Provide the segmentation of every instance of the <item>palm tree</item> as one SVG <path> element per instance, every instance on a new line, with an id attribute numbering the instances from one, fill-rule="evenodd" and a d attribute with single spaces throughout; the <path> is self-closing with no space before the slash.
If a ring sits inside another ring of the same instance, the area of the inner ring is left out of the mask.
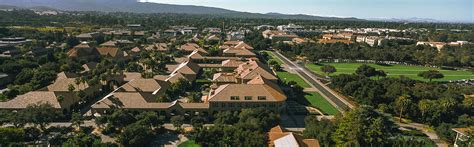
<path id="1" fill-rule="evenodd" d="M 418 106 L 421 112 L 422 117 L 424 118 L 424 114 L 431 108 L 431 101 L 427 99 L 422 99 L 424 100 L 419 101 Z"/>
<path id="2" fill-rule="evenodd" d="M 403 111 L 407 109 L 411 103 L 411 98 L 410 100 L 409 96 L 400 96 L 400 97 L 396 99 L 395 104 L 400 110 L 400 113 L 399 122 L 401 122 L 403 113 Z"/>

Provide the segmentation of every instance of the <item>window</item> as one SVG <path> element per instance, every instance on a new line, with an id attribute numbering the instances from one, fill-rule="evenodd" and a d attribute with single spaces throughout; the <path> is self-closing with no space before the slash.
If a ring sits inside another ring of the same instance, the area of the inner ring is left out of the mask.
<path id="1" fill-rule="evenodd" d="M 258 96 L 258 100 L 266 100 L 266 96 Z"/>
<path id="2" fill-rule="evenodd" d="M 240 99 L 239 96 L 231 96 L 230 99 L 233 100 L 239 100 Z"/>
<path id="3" fill-rule="evenodd" d="M 245 96 L 245 98 L 244 96 L 245 100 L 252 100 L 252 96 Z"/>

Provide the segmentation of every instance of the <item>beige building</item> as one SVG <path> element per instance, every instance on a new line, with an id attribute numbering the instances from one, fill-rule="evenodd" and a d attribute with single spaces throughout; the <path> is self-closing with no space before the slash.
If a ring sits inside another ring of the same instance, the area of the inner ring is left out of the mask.
<path id="1" fill-rule="evenodd" d="M 76 79 L 79 75 L 62 72 L 57 75 L 57 79 L 50 85 L 39 90 L 26 93 L 27 94 L 20 95 L 13 99 L 9 101 L 5 102 L 0 102 L 0 109 L 10 109 L 14 110 L 26 108 L 28 105 L 32 105 L 44 103 L 49 103 L 55 108 L 63 111 L 64 112 L 69 112 L 72 106 L 79 102 L 83 98 L 78 97 L 78 92 L 83 92 L 85 99 L 94 97 L 94 96 L 98 95 L 100 85 L 89 85 L 85 83 L 76 84 Z M 70 86 L 74 88 L 71 92 L 69 88 Z"/>
<path id="2" fill-rule="evenodd" d="M 180 48 L 177 48 L 180 50 L 187 53 L 191 53 L 196 50 L 199 50 L 197 51 L 201 54 L 207 54 L 209 53 L 197 44 L 195 43 L 187 43 L 185 44 L 180 46 Z"/>
<path id="3" fill-rule="evenodd" d="M 268 133 L 268 140 L 269 138 L 268 146 L 271 147 L 320 147 L 319 141 L 316 139 L 304 139 L 304 137 L 303 136 L 299 134 L 286 131 L 283 130 L 280 126 L 276 126 L 271 129 Z"/>
<path id="4" fill-rule="evenodd" d="M 223 56 L 230 57 L 236 57 L 247 58 L 251 58 L 256 57 L 256 54 L 249 50 L 242 48 L 235 48 L 232 47 L 228 48 L 224 50 L 223 51 Z"/>
<path id="5" fill-rule="evenodd" d="M 246 83 L 236 84 L 227 84 L 221 85 L 217 88 L 210 91 L 209 95 L 203 97 L 203 101 L 210 104 L 210 110 L 213 112 L 225 110 L 239 110 L 245 108 L 263 108 L 274 111 L 279 112 L 284 105 L 287 98 L 286 96 L 276 83 L 270 81 L 266 79 L 261 76 L 257 76 L 251 80 Z"/>

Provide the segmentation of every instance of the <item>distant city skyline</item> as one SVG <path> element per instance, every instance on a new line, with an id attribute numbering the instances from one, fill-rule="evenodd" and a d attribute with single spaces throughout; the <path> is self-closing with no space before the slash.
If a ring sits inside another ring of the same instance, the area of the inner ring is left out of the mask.
<path id="1" fill-rule="evenodd" d="M 366 19 L 386 19 L 395 18 L 399 19 L 420 18 L 433 19 L 442 21 L 457 22 L 474 22 L 474 4 L 473 0 L 296 0 L 211 0 L 148 0 L 148 2 L 152 2 L 170 4 L 191 5 L 215 7 L 238 11 L 261 13 L 267 13 L 272 12 L 288 14 L 304 14 L 322 16 L 347 17 L 354 17 Z M 139 0 L 143 2 L 147 0 Z"/>

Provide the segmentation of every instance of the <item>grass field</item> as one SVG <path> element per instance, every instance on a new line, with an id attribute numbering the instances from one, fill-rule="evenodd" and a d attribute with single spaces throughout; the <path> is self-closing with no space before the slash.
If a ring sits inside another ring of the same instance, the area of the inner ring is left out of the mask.
<path id="1" fill-rule="evenodd" d="M 296 74 L 294 74 L 287 72 L 277 72 L 277 76 L 283 81 L 286 82 L 291 81 L 295 81 L 297 84 L 298 85 L 304 88 L 310 88 L 311 86 L 309 84 Z"/>
<path id="2" fill-rule="evenodd" d="M 427 71 L 431 69 L 440 71 L 445 77 L 441 79 L 434 79 L 434 81 L 445 81 L 452 80 L 469 79 L 473 79 L 474 75 L 472 72 L 468 71 L 439 70 L 441 69 L 419 66 L 396 65 L 391 65 L 385 66 L 374 64 L 367 64 L 379 70 L 382 70 L 386 72 L 389 77 L 398 77 L 402 75 L 413 79 L 427 81 L 429 80 L 417 76 L 417 74 L 423 71 Z M 350 74 L 354 73 L 357 68 L 364 63 L 328 63 L 336 68 L 337 72 L 330 75 L 346 74 Z M 322 65 L 311 64 L 307 64 L 306 67 L 315 72 L 320 74 L 325 75 L 320 69 Z"/>
<path id="3" fill-rule="evenodd" d="M 200 147 L 200 145 L 196 144 L 195 141 L 191 140 L 187 140 L 189 141 L 186 141 L 178 145 L 178 147 Z"/>
<path id="4" fill-rule="evenodd" d="M 316 92 L 311 92 L 306 95 L 305 96 L 306 100 L 308 100 L 311 104 L 313 106 L 317 108 L 323 112 L 323 113 L 331 115 L 334 115 L 339 113 L 339 111 L 324 98 L 318 93 Z"/>

